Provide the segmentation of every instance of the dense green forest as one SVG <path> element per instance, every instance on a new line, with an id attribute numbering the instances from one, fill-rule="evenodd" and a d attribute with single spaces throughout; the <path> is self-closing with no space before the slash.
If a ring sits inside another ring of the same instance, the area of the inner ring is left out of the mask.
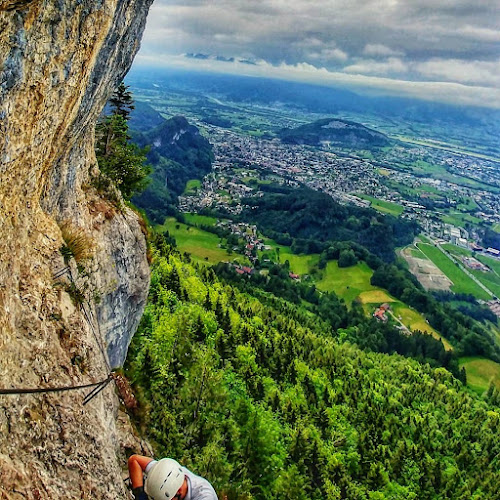
<path id="1" fill-rule="evenodd" d="M 295 243 L 296 252 L 314 253 L 323 250 L 329 241 L 353 241 L 367 248 L 370 252 L 388 262 L 395 260 L 395 247 L 409 245 L 418 231 L 418 225 L 413 221 L 402 220 L 395 217 L 378 213 L 372 209 L 341 205 L 325 193 L 319 192 L 303 186 L 297 187 L 281 186 L 273 184 L 268 186 L 264 185 L 260 188 L 264 195 L 257 198 L 251 198 L 244 200 L 250 207 L 241 216 L 246 220 L 257 224 L 261 230 L 281 244 L 289 245 Z"/>
<path id="2" fill-rule="evenodd" d="M 430 364 L 435 367 L 441 366 L 446 368 L 456 377 L 465 383 L 466 379 L 465 370 L 459 369 L 457 352 L 446 350 L 442 342 L 428 334 L 416 332 L 409 336 L 390 323 L 379 322 L 373 318 L 367 318 L 361 304 L 354 302 L 350 308 L 333 293 L 321 293 L 311 284 L 296 282 L 289 279 L 287 265 L 271 265 L 267 275 L 256 273 L 249 276 L 237 274 L 232 266 L 221 263 L 214 267 L 217 276 L 224 281 L 257 298 L 263 303 L 275 306 L 275 298 L 281 298 L 296 305 L 320 318 L 331 328 L 331 336 L 336 339 L 353 343 L 366 350 L 385 353 L 398 353 Z"/>
<path id="3" fill-rule="evenodd" d="M 445 499 L 468 500 L 499 499 L 500 457 L 498 394 L 493 389 L 488 395 L 489 403 L 467 392 L 459 381 L 443 368 L 435 368 L 401 356 L 366 352 L 335 336 L 329 319 L 271 295 L 254 298 L 252 289 L 244 293 L 218 279 L 213 269 L 197 266 L 182 258 L 163 240 L 155 251 L 149 303 L 128 355 L 127 371 L 141 402 L 136 417 L 154 443 L 159 455 L 173 456 L 210 480 L 221 495 L 226 494 L 229 499 L 388 499 Z"/>

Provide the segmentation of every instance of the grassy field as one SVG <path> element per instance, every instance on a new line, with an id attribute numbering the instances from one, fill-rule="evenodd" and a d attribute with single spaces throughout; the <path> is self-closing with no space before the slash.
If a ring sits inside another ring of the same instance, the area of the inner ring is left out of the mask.
<path id="1" fill-rule="evenodd" d="M 498 297 L 500 294 L 500 275 L 494 272 L 487 272 L 472 270 L 469 271 Z M 481 260 L 491 268 L 496 265 L 500 268 L 500 261 L 486 257 L 480 257 L 477 255 L 473 255 L 472 251 L 450 244 L 443 244 L 442 247 L 449 252 L 449 253 L 458 257 L 463 256 L 473 256 L 479 260 Z"/>
<path id="2" fill-rule="evenodd" d="M 431 334 L 436 338 L 441 338 L 446 349 L 451 350 L 453 346 L 428 324 L 423 316 L 406 305 L 393 297 L 385 290 L 371 285 L 370 281 L 373 271 L 365 262 L 360 262 L 354 266 L 343 268 L 338 268 L 338 261 L 329 261 L 325 269 L 320 272 L 321 277 L 315 281 L 317 289 L 326 292 L 333 292 L 344 300 L 349 306 L 355 298 L 360 300 L 367 315 L 371 315 L 376 307 L 385 302 L 391 303 L 397 313 L 396 317 L 401 316 L 401 322 L 411 330 L 425 331 Z M 292 271 L 302 275 L 311 273 L 312 267 L 318 264 L 319 255 L 293 255 L 288 247 L 277 245 L 274 241 L 269 239 L 264 242 L 273 247 L 272 251 L 264 252 L 274 260 L 276 255 L 276 248 L 280 247 L 280 263 L 288 259 Z"/>
<path id="3" fill-rule="evenodd" d="M 243 263 L 248 261 L 243 256 L 236 254 L 229 254 L 226 249 L 219 248 L 220 238 L 215 235 L 192 226 L 180 223 L 174 218 L 168 218 L 163 226 L 157 228 L 162 231 L 168 230 L 171 236 L 175 238 L 180 251 L 189 253 L 193 260 L 206 263 L 213 264 L 223 261 L 231 261 L 235 259 Z"/>
<path id="4" fill-rule="evenodd" d="M 491 298 L 483 289 L 468 276 L 451 260 L 437 248 L 429 244 L 419 243 L 418 248 L 450 279 L 453 283 L 451 290 L 456 293 L 464 293 L 473 295 L 479 299 L 488 300 Z"/>
<path id="5" fill-rule="evenodd" d="M 449 342 L 445 339 L 432 327 L 428 323 L 423 315 L 393 297 L 385 291 L 380 288 L 375 290 L 367 291 L 363 292 L 359 295 L 359 299 L 362 303 L 367 314 L 372 314 L 375 308 L 384 302 L 391 304 L 391 309 L 395 317 L 411 331 L 419 331 L 431 334 L 434 338 L 442 340 L 445 349 L 452 350 L 453 348 Z"/>
<path id="6" fill-rule="evenodd" d="M 279 250 L 279 262 L 283 264 L 287 259 L 289 262 L 291 272 L 301 275 L 310 274 L 313 267 L 317 266 L 319 259 L 319 254 L 301 254 L 299 255 L 292 253 L 290 247 L 277 244 L 274 240 L 264 238 L 263 240 L 264 244 L 272 247 L 272 250 L 259 252 L 259 257 L 264 258 L 268 258 L 274 262 L 278 262 L 278 248 Z"/>
<path id="7" fill-rule="evenodd" d="M 316 282 L 317 288 L 322 291 L 334 291 L 338 296 L 343 298 L 349 304 L 363 292 L 379 291 L 386 293 L 379 288 L 372 286 L 370 280 L 373 272 L 366 263 L 362 262 L 347 268 L 338 268 L 338 261 L 329 261 L 321 279 Z"/>
<path id="8" fill-rule="evenodd" d="M 378 306 L 383 303 L 390 303 L 397 302 L 397 299 L 394 298 L 385 291 L 381 289 L 374 289 L 376 290 L 362 292 L 358 297 L 362 304 L 374 304 Z"/>
<path id="9" fill-rule="evenodd" d="M 418 240 L 422 241 L 422 242 L 431 244 L 431 240 L 423 234 L 419 234 L 418 236 Z"/>
<path id="10" fill-rule="evenodd" d="M 496 223 L 498 224 L 494 224 L 492 228 L 494 232 L 500 233 L 500 223 Z"/>
<path id="11" fill-rule="evenodd" d="M 485 272 L 481 271 L 471 270 L 471 273 L 492 292 L 496 297 L 500 297 L 500 277 L 493 272 Z"/>
<path id="12" fill-rule="evenodd" d="M 317 288 L 322 291 L 332 291 L 345 300 L 347 304 L 351 304 L 354 299 L 358 298 L 363 304 L 367 314 L 371 314 L 374 308 L 385 302 L 391 303 L 394 312 L 409 329 L 425 331 L 440 339 L 439 334 L 431 327 L 427 323 L 424 317 L 390 295 L 387 291 L 371 285 L 370 280 L 373 272 L 366 263 L 362 262 L 348 268 L 338 268 L 338 261 L 329 261 L 325 269 L 321 271 L 321 277 L 316 282 Z M 219 247 L 220 240 L 216 235 L 192 226 L 180 223 L 175 218 L 168 218 L 160 230 L 167 231 L 176 239 L 178 247 L 181 252 L 188 252 L 195 261 L 212 264 L 224 261 L 237 260 L 248 265 L 247 259 L 237 254 L 229 254 L 227 250 Z M 307 255 L 296 255 L 292 253 L 289 247 L 278 245 L 272 240 L 265 240 L 266 244 L 271 246 L 273 250 L 262 252 L 262 256 L 267 256 L 273 260 L 277 260 L 278 248 L 281 263 L 289 261 L 291 271 L 301 275 L 310 274 L 313 268 L 317 268 L 319 254 Z M 193 223 L 215 223 L 215 219 L 186 213 L 186 221 Z M 451 349 L 450 344 L 443 339 L 443 343 L 447 349 Z"/>
<path id="13" fill-rule="evenodd" d="M 467 378 L 467 385 L 480 394 L 487 390 L 492 381 L 499 390 L 500 388 L 500 364 L 484 358 L 478 357 L 464 357 L 459 360 L 460 367 L 465 367 Z"/>
<path id="14" fill-rule="evenodd" d="M 471 256 L 473 251 L 448 243 L 445 244 L 441 245 L 443 249 L 444 249 L 448 252 L 453 255 L 460 256 Z"/>
<path id="15" fill-rule="evenodd" d="M 412 247 L 411 249 L 410 247 L 410 252 L 413 257 L 423 259 L 427 259 L 427 258 L 420 249 Z"/>
<path id="16" fill-rule="evenodd" d="M 477 258 L 482 262 L 487 265 L 496 272 L 496 274 L 500 276 L 500 260 L 494 258 L 481 255 L 478 255 Z"/>
<path id="17" fill-rule="evenodd" d="M 189 213 L 185 213 L 187 214 L 184 214 L 184 218 L 187 223 L 193 225 L 201 225 L 214 226 L 217 222 L 217 218 L 202 215 Z"/>
<path id="18" fill-rule="evenodd" d="M 449 224 L 459 227 L 465 227 L 466 222 L 468 222 L 476 225 L 480 223 L 482 219 L 463 213 L 451 213 L 440 216 L 443 222 Z"/>
<path id="19" fill-rule="evenodd" d="M 389 214 L 397 217 L 403 213 L 404 207 L 395 203 L 382 200 L 363 194 L 357 194 L 358 197 L 367 200 L 371 202 L 371 207 L 380 212 Z"/>
<path id="20" fill-rule="evenodd" d="M 201 186 L 201 181 L 197 179 L 192 179 L 187 182 L 183 194 L 186 195 L 196 194 L 196 193 Z"/>
<path id="21" fill-rule="evenodd" d="M 411 330 L 425 332 L 431 334 L 434 338 L 442 340 L 445 349 L 449 350 L 453 349 L 450 343 L 439 334 L 433 327 L 429 325 L 425 318 L 421 314 L 407 306 L 405 303 L 397 302 L 391 306 L 395 316 L 406 326 Z"/>

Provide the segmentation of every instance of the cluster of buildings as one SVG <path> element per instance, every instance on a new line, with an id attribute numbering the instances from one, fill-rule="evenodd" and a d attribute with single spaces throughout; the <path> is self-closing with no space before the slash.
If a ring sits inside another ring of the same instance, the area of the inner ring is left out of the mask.
<path id="1" fill-rule="evenodd" d="M 239 239 L 243 239 L 245 241 L 245 245 L 243 254 L 248 257 L 250 261 L 255 262 L 257 255 L 257 251 L 271 250 L 271 246 L 267 245 L 258 237 L 257 226 L 244 223 L 237 223 L 230 221 L 219 221 L 215 226 L 228 230 Z M 232 249 L 234 250 L 238 250 L 238 246 Z"/>
<path id="2" fill-rule="evenodd" d="M 428 166 L 426 172 L 417 175 L 411 165 L 435 165 L 444 170 L 471 177 L 492 185 L 500 185 L 500 168 L 493 162 L 422 146 L 408 147 L 396 147 L 375 154 L 375 160 L 362 159 L 345 153 L 339 154 L 309 146 L 282 144 L 279 139 L 267 140 L 241 134 L 227 129 L 211 126 L 208 130 L 216 158 L 212 173 L 205 177 L 201 187 L 195 195 L 179 197 L 180 211 L 195 212 L 207 207 L 218 209 L 230 214 L 238 214 L 247 207 L 243 199 L 263 195 L 257 188 L 260 183 L 279 182 L 294 185 L 303 184 L 315 190 L 324 192 L 340 203 L 368 207 L 371 203 L 355 194 L 361 193 L 404 206 L 403 218 L 416 220 L 426 233 L 436 238 L 444 239 L 464 248 L 470 248 L 470 241 L 477 240 L 477 233 L 465 231 L 442 221 L 450 209 L 457 210 L 461 200 L 473 200 L 471 213 L 480 220 L 492 223 L 500 223 L 500 196 L 490 191 L 471 187 L 466 181 L 461 185 L 454 182 L 459 176 L 450 175 L 437 179 Z M 408 192 L 420 194 L 420 202 L 405 198 Z M 425 202 L 426 197 L 433 201 L 429 204 Z"/>
<path id="3" fill-rule="evenodd" d="M 476 259 L 472 257 L 464 257 L 463 256 L 462 261 L 469 269 L 476 270 L 484 272 L 488 272 L 491 270 L 486 265 Z"/>

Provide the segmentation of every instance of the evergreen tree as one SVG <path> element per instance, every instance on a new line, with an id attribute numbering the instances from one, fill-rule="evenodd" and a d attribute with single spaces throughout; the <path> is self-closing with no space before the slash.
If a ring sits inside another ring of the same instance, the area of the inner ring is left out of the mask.
<path id="1" fill-rule="evenodd" d="M 147 149 L 142 149 L 130 141 L 128 130 L 128 120 L 130 116 L 130 111 L 134 108 L 131 94 L 122 83 L 110 100 L 113 113 L 100 120 L 96 127 L 96 155 L 101 172 L 120 190 L 125 199 L 130 199 L 136 193 L 142 191 L 148 184 L 147 177 L 151 171 L 151 167 L 146 162 Z M 105 190 L 105 183 L 100 182 L 98 187 Z"/>
<path id="2" fill-rule="evenodd" d="M 128 121 L 132 110 L 135 109 L 132 93 L 129 89 L 129 86 L 125 86 L 124 82 L 122 81 L 114 92 L 109 100 L 109 103 L 112 109 L 112 115 L 118 115 L 124 118 L 125 121 Z"/>

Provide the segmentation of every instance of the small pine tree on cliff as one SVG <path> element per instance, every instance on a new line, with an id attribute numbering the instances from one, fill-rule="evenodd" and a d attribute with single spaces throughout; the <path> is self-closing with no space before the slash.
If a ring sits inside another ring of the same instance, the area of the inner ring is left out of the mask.
<path id="1" fill-rule="evenodd" d="M 132 110 L 135 109 L 132 93 L 129 89 L 129 86 L 126 86 L 122 81 L 109 100 L 109 103 L 112 109 L 113 113 L 121 116 L 127 121 L 129 120 Z"/>
<path id="2" fill-rule="evenodd" d="M 131 112 L 134 108 L 132 94 L 122 82 L 110 99 L 112 114 L 105 117 L 99 121 L 96 130 L 96 155 L 101 172 L 116 185 L 125 199 L 130 199 L 134 194 L 143 190 L 148 182 L 147 177 L 151 171 L 151 167 L 146 164 L 146 149 L 142 149 L 130 141 L 128 130 L 128 122 Z"/>

